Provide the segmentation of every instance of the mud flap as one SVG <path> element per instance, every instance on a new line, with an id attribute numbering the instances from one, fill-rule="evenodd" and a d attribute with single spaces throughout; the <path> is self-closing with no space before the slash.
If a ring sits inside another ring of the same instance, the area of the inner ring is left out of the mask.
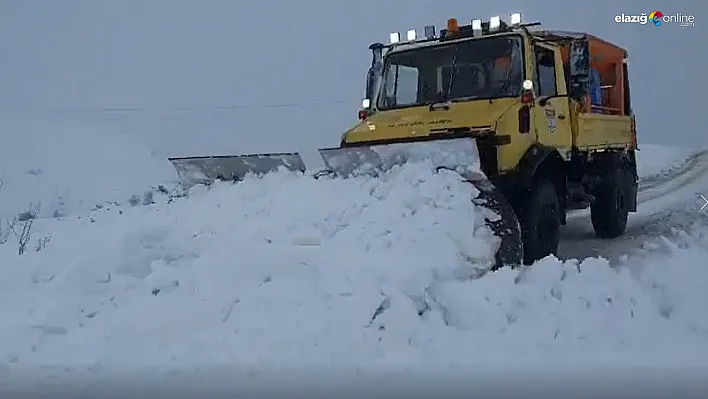
<path id="1" fill-rule="evenodd" d="M 259 175 L 275 172 L 282 168 L 291 171 L 305 172 L 306 167 L 299 153 L 277 153 L 275 154 L 255 154 L 231 156 L 209 156 L 197 157 L 169 158 L 177 172 L 180 183 L 186 189 L 198 184 L 210 184 L 217 180 L 230 181 L 240 181 L 248 174 Z"/>
<path id="2" fill-rule="evenodd" d="M 404 163 L 426 161 L 430 162 L 438 169 L 449 169 L 457 172 L 468 182 L 474 185 L 481 193 L 472 201 L 477 205 L 491 210 L 500 216 L 497 220 L 486 219 L 486 223 L 493 233 L 501 239 L 500 247 L 495 255 L 495 270 L 505 266 L 517 266 L 522 264 L 523 257 L 521 230 L 516 213 L 501 191 L 489 181 L 481 171 L 480 159 L 476 141 L 470 137 L 454 139 L 423 142 L 381 145 L 362 147 L 350 147 L 323 149 L 319 151 L 329 173 L 341 177 L 349 177 L 361 175 L 376 176 Z"/>

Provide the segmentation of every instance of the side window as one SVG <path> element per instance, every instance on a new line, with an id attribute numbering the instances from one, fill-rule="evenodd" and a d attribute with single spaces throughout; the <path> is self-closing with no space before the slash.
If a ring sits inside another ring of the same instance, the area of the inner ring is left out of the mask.
<path id="1" fill-rule="evenodd" d="M 543 97 L 557 95 L 555 59 L 553 51 L 540 47 L 536 47 L 535 53 L 536 57 L 537 76 L 538 94 Z"/>
<path id="2" fill-rule="evenodd" d="M 396 77 L 397 70 L 396 66 L 392 66 L 387 68 L 385 77 L 384 78 L 384 86 L 382 91 L 383 93 L 382 97 L 383 103 L 385 107 L 391 107 L 395 106 L 395 99 L 394 95 L 395 91 Z"/>
<path id="3" fill-rule="evenodd" d="M 419 72 L 417 68 L 400 65 L 392 65 L 387 71 L 387 76 L 385 77 L 384 100 L 386 106 L 404 106 L 414 104 L 418 102 Z"/>
<path id="4" fill-rule="evenodd" d="M 417 98 L 418 98 L 419 72 L 417 68 L 400 65 L 398 68 L 398 79 L 396 97 L 396 103 L 399 105 L 403 105 L 414 104 L 418 102 Z"/>

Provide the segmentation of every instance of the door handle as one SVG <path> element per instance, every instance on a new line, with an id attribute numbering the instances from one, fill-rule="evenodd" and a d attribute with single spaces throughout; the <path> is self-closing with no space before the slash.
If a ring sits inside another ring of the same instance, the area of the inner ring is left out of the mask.
<path id="1" fill-rule="evenodd" d="M 444 110 L 446 111 L 450 109 L 449 103 L 445 102 L 440 102 L 436 103 L 432 103 L 429 107 L 429 111 L 435 111 Z"/>

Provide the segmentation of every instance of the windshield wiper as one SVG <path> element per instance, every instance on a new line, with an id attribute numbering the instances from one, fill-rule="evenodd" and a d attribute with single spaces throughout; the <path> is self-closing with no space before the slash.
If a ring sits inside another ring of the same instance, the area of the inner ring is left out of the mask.
<path id="1" fill-rule="evenodd" d="M 459 49 L 459 47 L 458 46 L 455 50 L 453 57 L 452 62 L 448 86 L 446 89 L 444 96 L 444 101 L 448 101 L 456 73 L 456 67 L 457 57 Z"/>
<path id="2" fill-rule="evenodd" d="M 449 110 L 450 104 L 451 103 L 449 99 L 455 75 L 456 75 L 456 64 L 459 51 L 459 47 L 455 47 L 454 51 L 449 79 L 447 87 L 443 96 L 443 100 L 431 102 L 429 108 L 430 111 L 443 110 Z"/>

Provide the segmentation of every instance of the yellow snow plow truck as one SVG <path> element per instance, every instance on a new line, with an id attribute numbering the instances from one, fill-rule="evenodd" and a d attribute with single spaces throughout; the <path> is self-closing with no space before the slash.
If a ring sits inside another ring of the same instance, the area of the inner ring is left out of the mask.
<path id="1" fill-rule="evenodd" d="M 434 26 L 426 26 L 421 37 L 412 29 L 403 36 L 392 32 L 389 44 L 371 44 L 372 64 L 367 76 L 366 95 L 359 113 L 360 122 L 342 135 L 339 147 L 318 150 L 326 166 L 324 173 L 344 178 L 361 173 L 374 175 L 398 165 L 418 159 L 432 160 L 437 167 L 455 170 L 481 191 L 475 202 L 496 212 L 500 217 L 487 219 L 488 226 L 501 238 L 495 266 L 527 264 L 558 251 L 560 228 L 570 210 L 590 207 L 592 224 L 597 236 L 607 238 L 619 237 L 626 229 L 628 213 L 637 211 L 636 130 L 630 100 L 626 50 L 589 34 L 541 29 L 540 23 L 522 23 L 520 14 L 512 14 L 509 19 L 472 20 L 469 25 L 461 25 L 452 17 L 438 35 Z M 170 158 L 185 186 L 218 180 L 241 180 L 247 174 L 265 174 L 282 168 L 306 173 L 306 166 L 298 153 Z"/>

